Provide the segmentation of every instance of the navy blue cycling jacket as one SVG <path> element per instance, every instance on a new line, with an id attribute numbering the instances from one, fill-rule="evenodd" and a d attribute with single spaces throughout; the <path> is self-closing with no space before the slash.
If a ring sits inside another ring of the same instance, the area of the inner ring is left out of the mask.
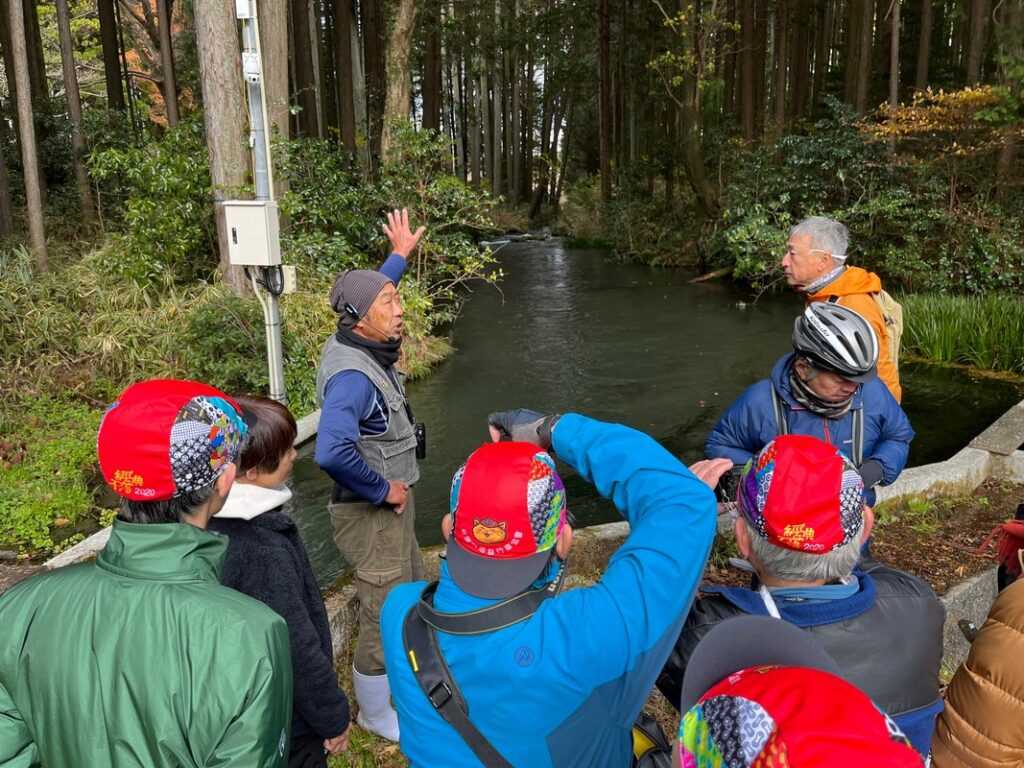
<path id="1" fill-rule="evenodd" d="M 729 458 L 740 468 L 779 434 L 771 397 L 772 386 L 776 390 L 785 410 L 790 433 L 815 436 L 834 446 L 852 460 L 853 410 L 863 409 L 864 421 L 863 458 L 880 462 L 884 471 L 881 484 L 888 485 L 895 481 L 907 462 L 910 444 L 915 434 L 905 413 L 882 381 L 877 378 L 857 388 L 850 411 L 838 419 L 829 419 L 813 413 L 797 402 L 792 393 L 788 372 L 796 355 L 791 353 L 782 357 L 774 366 L 770 378 L 759 381 L 749 387 L 731 404 L 710 433 L 705 445 L 707 458 Z M 867 503 L 874 504 L 874 491 L 865 493 Z"/>

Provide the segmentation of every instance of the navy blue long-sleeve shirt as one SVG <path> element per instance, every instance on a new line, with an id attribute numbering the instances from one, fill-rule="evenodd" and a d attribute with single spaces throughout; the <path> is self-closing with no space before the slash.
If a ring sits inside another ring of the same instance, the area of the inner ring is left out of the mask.
<path id="1" fill-rule="evenodd" d="M 315 461 L 336 483 L 374 504 L 382 504 L 388 495 L 389 482 L 369 467 L 355 448 L 361 436 L 382 434 L 387 430 L 389 422 L 389 410 L 383 395 L 363 372 L 347 370 L 335 374 L 326 384 L 315 450 Z M 393 252 L 379 270 L 397 286 L 406 268 L 406 259 Z"/>

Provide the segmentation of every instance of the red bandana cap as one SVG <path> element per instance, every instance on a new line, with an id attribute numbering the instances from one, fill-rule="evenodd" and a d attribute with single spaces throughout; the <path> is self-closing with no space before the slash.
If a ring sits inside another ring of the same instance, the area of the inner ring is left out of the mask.
<path id="1" fill-rule="evenodd" d="M 680 720 L 679 749 L 681 768 L 716 765 L 734 768 L 863 768 L 921 768 L 924 762 L 897 725 L 857 688 L 829 672 L 802 667 L 754 666 L 730 675 L 708 690 Z"/>
<path id="2" fill-rule="evenodd" d="M 771 442 L 745 467 L 737 493 L 737 503 L 741 513 L 759 535 L 778 547 L 813 554 L 826 554 L 848 543 L 863 527 L 863 482 L 853 465 L 833 446 L 815 437 L 803 435 L 783 435 Z"/>
<path id="3" fill-rule="evenodd" d="M 154 379 L 129 386 L 108 409 L 101 422 L 97 439 L 97 450 L 101 471 L 106 482 L 117 494 L 130 501 L 160 501 L 209 487 L 219 478 L 229 463 L 236 462 L 247 429 L 237 403 L 218 389 L 198 382 Z"/>
<path id="4" fill-rule="evenodd" d="M 475 451 L 453 477 L 450 502 L 453 526 L 447 557 L 449 574 L 463 591 L 484 598 L 499 599 L 518 594 L 539 578 L 550 561 L 559 533 L 566 522 L 567 504 L 564 484 L 555 469 L 555 462 L 549 454 L 529 443 L 504 441 L 485 445 Z"/>

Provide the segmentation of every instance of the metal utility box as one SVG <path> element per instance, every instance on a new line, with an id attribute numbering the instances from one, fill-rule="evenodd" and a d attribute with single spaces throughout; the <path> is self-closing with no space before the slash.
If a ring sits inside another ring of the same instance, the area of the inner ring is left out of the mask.
<path id="1" fill-rule="evenodd" d="M 228 257 L 231 264 L 239 266 L 275 266 L 281 264 L 278 209 L 276 202 L 263 200 L 234 200 L 222 202 L 228 241 Z"/>

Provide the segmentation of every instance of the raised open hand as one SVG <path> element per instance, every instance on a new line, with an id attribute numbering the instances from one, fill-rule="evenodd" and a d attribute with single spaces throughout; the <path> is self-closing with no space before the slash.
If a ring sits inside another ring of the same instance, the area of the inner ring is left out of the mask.
<path id="1" fill-rule="evenodd" d="M 381 227 L 391 243 L 391 251 L 400 255 L 404 258 L 408 258 L 409 254 L 415 249 L 419 241 L 426 230 L 425 226 L 421 226 L 413 233 L 409 224 L 408 209 L 396 210 L 387 214 L 387 223 Z"/>

